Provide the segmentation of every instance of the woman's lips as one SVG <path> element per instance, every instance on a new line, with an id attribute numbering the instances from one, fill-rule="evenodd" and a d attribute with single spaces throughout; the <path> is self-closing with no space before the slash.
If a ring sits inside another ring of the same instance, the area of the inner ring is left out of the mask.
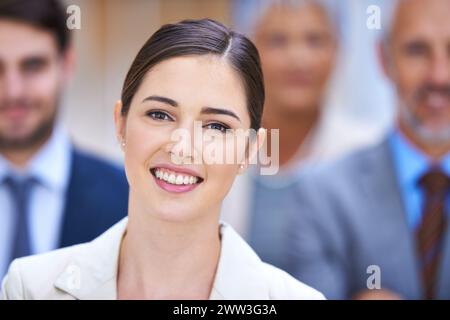
<path id="1" fill-rule="evenodd" d="M 199 184 L 203 182 L 202 178 L 181 172 L 167 169 L 168 168 L 156 167 L 150 170 L 155 180 L 157 185 L 164 190 L 168 192 L 175 193 L 182 193 L 191 191 L 196 188 Z"/>

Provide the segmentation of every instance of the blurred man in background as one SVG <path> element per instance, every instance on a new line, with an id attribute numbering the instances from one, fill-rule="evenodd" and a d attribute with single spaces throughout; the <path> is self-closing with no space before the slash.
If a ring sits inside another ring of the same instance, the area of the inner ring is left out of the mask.
<path id="1" fill-rule="evenodd" d="M 398 98 L 397 124 L 381 144 L 356 153 L 338 162 L 304 175 L 299 182 L 296 194 L 299 208 L 290 222 L 290 230 L 285 242 L 287 251 L 291 257 L 288 270 L 301 280 L 324 292 L 327 297 L 337 299 L 349 298 L 372 299 L 381 298 L 450 299 L 450 239 L 448 229 L 450 174 L 450 18 L 450 0 L 400 0 L 391 2 L 394 6 L 390 21 L 380 47 L 382 65 L 387 76 L 394 84 Z M 384 11 L 384 18 L 390 16 Z"/>
<path id="2" fill-rule="evenodd" d="M 72 75 L 74 64 L 74 54 L 67 27 L 65 10 L 57 0 L 8 0 L 0 2 L 0 279 L 12 259 L 90 240 L 94 238 L 126 214 L 127 208 L 128 187 L 123 172 L 111 165 L 81 152 L 73 146 L 57 118 L 64 87 Z"/>
<path id="3" fill-rule="evenodd" d="M 237 229 L 264 260 L 281 268 L 286 268 L 286 256 L 283 251 L 283 235 L 287 227 L 287 217 L 290 210 L 296 210 L 296 203 L 289 191 L 296 180 L 300 169 L 334 158 L 346 152 L 369 142 L 371 138 L 370 132 L 340 116 L 331 116 L 325 105 L 327 89 L 338 56 L 339 24 L 338 1 L 307 0 L 303 1 L 259 1 L 243 1 L 238 16 L 237 27 L 250 35 L 258 48 L 261 58 L 265 81 L 266 97 L 263 125 L 265 129 L 279 129 L 279 151 L 280 169 L 277 175 L 262 176 L 258 170 L 251 171 L 237 180 L 224 204 L 223 218 Z"/>

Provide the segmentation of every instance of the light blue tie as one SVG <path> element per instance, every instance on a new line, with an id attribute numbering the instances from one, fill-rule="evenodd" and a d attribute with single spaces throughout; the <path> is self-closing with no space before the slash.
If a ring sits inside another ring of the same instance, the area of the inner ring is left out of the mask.
<path id="1" fill-rule="evenodd" d="M 29 205 L 32 188 L 37 181 L 36 179 L 32 178 L 19 179 L 14 177 L 7 176 L 4 181 L 10 192 L 12 201 L 14 205 L 14 223 L 13 244 L 11 252 L 10 261 L 14 260 L 14 259 L 32 254 L 29 230 Z"/>

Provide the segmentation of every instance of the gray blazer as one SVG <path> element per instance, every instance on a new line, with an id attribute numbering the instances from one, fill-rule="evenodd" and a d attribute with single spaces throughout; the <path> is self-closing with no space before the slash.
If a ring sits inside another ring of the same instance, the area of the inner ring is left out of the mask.
<path id="1" fill-rule="evenodd" d="M 381 144 L 355 153 L 344 158 L 335 163 L 303 173 L 295 192 L 299 207 L 296 213 L 290 217 L 289 229 L 286 233 L 286 254 L 289 260 L 288 271 L 298 279 L 318 289 L 329 299 L 346 299 L 359 291 L 367 288 L 367 281 L 374 272 L 366 269 L 373 264 L 380 267 L 381 288 L 390 289 L 408 299 L 422 299 L 422 287 L 418 271 L 418 262 L 415 255 L 415 240 L 413 232 L 409 228 L 396 176 L 391 153 L 386 139 Z M 447 229 L 436 297 L 443 299 L 450 299 L 450 237 Z"/>

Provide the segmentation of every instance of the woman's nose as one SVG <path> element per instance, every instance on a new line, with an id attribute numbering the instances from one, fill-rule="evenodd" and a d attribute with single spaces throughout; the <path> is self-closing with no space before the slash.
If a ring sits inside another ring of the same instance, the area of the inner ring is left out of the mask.
<path id="1" fill-rule="evenodd" d="M 196 122 L 178 127 L 172 132 L 170 140 L 165 147 L 166 152 L 169 153 L 172 159 L 172 162 L 179 164 L 190 164 L 195 163 L 201 158 L 202 146 L 202 125 Z"/>

